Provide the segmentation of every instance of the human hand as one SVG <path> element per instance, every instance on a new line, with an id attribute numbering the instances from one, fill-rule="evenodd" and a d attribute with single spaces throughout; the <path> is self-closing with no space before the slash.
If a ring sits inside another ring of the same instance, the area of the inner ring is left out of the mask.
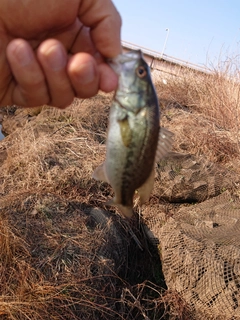
<path id="1" fill-rule="evenodd" d="M 38 106 L 46 104 L 62 108 L 70 104 L 74 97 L 87 98 L 96 94 L 100 89 L 108 93 L 117 87 L 117 76 L 108 65 L 104 62 L 104 58 L 113 58 L 121 52 L 120 31 L 121 19 L 111 0 L 43 0 L 39 1 L 31 0 L 0 0 L 1 7 L 0 14 L 0 68 L 1 72 L 0 83 L 0 105 Z"/>

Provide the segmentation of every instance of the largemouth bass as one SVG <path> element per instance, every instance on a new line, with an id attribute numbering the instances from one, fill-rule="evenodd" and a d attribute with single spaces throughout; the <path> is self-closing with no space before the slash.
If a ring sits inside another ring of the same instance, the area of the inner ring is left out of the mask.
<path id="1" fill-rule="evenodd" d="M 133 216 L 133 201 L 135 193 L 137 193 L 141 204 L 148 201 L 153 187 L 155 168 L 155 162 L 165 155 L 170 147 L 172 134 L 165 129 L 161 128 L 159 124 L 160 114 L 158 99 L 151 78 L 150 70 L 140 50 L 122 54 L 112 60 L 110 64 L 119 75 L 119 82 L 110 111 L 107 140 L 106 145 L 106 160 L 93 172 L 93 178 L 107 182 L 112 186 L 115 194 L 114 198 L 106 204 L 118 206 L 121 212 L 125 217 L 130 218 Z"/>

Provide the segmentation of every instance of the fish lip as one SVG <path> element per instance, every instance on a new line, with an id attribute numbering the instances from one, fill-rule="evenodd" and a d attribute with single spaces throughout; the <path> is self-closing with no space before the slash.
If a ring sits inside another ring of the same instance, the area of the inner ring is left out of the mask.
<path id="1" fill-rule="evenodd" d="M 115 59 L 107 59 L 107 63 L 115 73 L 119 76 L 120 76 L 121 70 L 121 65 L 115 61 L 113 60 Z"/>
<path id="2" fill-rule="evenodd" d="M 143 57 L 142 52 L 141 50 L 131 50 L 126 53 L 120 54 L 117 56 L 113 58 L 110 58 L 106 60 L 107 64 L 114 70 L 114 72 L 120 75 L 122 69 L 122 65 L 127 62 L 129 62 Z"/>

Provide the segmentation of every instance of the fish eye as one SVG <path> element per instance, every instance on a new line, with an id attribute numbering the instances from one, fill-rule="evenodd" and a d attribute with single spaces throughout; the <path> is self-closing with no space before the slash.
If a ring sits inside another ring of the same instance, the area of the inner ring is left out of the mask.
<path id="1" fill-rule="evenodd" d="M 146 67 L 140 66 L 136 69 L 136 73 L 140 79 L 141 78 L 142 78 L 146 76 L 147 74 L 147 70 L 144 68 Z"/>

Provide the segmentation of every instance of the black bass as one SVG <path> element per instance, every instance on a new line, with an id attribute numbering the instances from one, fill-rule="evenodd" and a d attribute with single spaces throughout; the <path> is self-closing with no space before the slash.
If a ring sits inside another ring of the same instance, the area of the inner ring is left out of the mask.
<path id="1" fill-rule="evenodd" d="M 112 60 L 110 64 L 119 75 L 119 82 L 110 111 L 106 149 L 106 160 L 93 172 L 93 178 L 108 182 L 113 188 L 115 195 L 113 199 L 107 204 L 118 206 L 122 214 L 130 219 L 133 215 L 133 200 L 136 192 L 139 197 L 141 205 L 149 199 L 153 187 L 155 170 L 155 162 L 165 155 L 170 147 L 172 134 L 165 129 L 161 128 L 159 124 L 160 115 L 158 99 L 151 78 L 150 70 L 143 57 L 142 52 L 139 50 L 122 54 Z"/>

